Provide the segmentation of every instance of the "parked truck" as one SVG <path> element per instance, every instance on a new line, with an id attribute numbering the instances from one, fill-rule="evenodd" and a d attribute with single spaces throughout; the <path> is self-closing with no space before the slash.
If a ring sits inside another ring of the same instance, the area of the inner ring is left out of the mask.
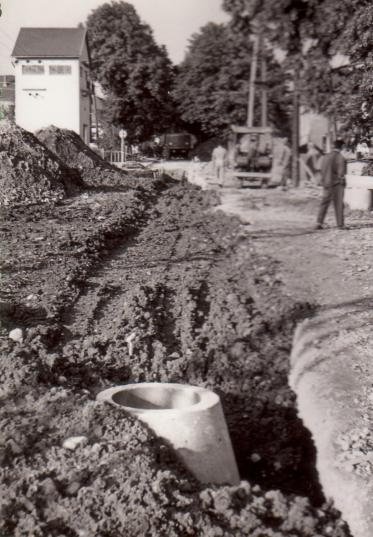
<path id="1" fill-rule="evenodd" d="M 191 150 L 196 146 L 197 140 L 195 136 L 189 133 L 182 132 L 180 133 L 169 133 L 163 134 L 158 137 L 158 146 L 161 151 L 162 157 L 166 159 L 179 158 L 189 158 Z"/>
<path id="2" fill-rule="evenodd" d="M 176 158 L 188 158 L 192 149 L 196 146 L 197 140 L 194 135 L 184 132 L 178 133 L 166 133 L 154 136 L 151 140 L 144 142 L 140 145 L 140 150 L 142 154 L 149 157 L 169 159 Z"/>

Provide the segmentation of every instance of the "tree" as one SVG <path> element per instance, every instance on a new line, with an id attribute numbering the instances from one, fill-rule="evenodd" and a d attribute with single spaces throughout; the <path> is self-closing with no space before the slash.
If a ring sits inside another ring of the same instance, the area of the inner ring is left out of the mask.
<path id="1" fill-rule="evenodd" d="M 345 121 L 346 127 L 361 136 L 372 135 L 373 119 L 373 39 L 372 31 L 373 17 L 373 6 L 370 0 L 354 0 L 348 5 L 349 15 L 346 19 L 346 23 L 338 38 L 336 45 L 341 52 L 348 56 L 349 61 L 346 66 L 342 68 L 344 83 L 341 87 L 348 99 L 344 99 L 344 106 L 341 97 L 337 101 L 338 111 Z"/>
<path id="2" fill-rule="evenodd" d="M 170 94 L 174 75 L 172 65 L 167 55 L 165 48 L 156 44 L 150 27 L 142 22 L 131 4 L 120 1 L 114 1 L 100 6 L 89 15 L 86 23 L 94 78 L 100 82 L 107 96 L 106 106 L 108 118 L 114 125 L 125 128 L 128 132 L 130 141 L 141 141 L 158 132 L 167 128 L 174 122 L 175 110 Z"/>
<path id="3" fill-rule="evenodd" d="M 249 31 L 255 23 L 261 25 L 268 39 L 274 47 L 281 48 L 285 53 L 284 70 L 295 69 L 299 77 L 299 86 L 302 104 L 312 110 L 325 114 L 334 122 L 344 122 L 346 127 L 353 129 L 366 130 L 373 120 L 369 112 L 373 108 L 372 63 L 373 38 L 371 30 L 373 19 L 373 8 L 371 0 L 293 0 L 223 0 L 223 7 L 232 15 L 235 25 L 242 30 Z M 343 66 L 336 66 L 333 61 L 338 53 L 346 54 L 349 61 Z"/>
<path id="4" fill-rule="evenodd" d="M 209 23 L 198 32 L 192 36 L 185 59 L 179 67 L 175 83 L 174 96 L 178 104 L 182 119 L 192 125 L 203 134 L 209 136 L 219 134 L 231 124 L 246 124 L 248 92 L 252 49 L 252 43 L 247 35 L 241 32 L 236 32 L 228 25 Z M 287 124 L 286 105 L 286 94 L 284 81 L 279 78 L 280 72 L 272 56 L 267 52 L 270 76 L 269 81 L 269 111 L 271 119 L 283 127 Z"/>

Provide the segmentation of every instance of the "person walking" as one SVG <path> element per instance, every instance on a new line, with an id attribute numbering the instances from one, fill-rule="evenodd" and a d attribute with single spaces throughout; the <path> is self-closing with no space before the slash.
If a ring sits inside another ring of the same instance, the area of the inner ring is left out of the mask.
<path id="1" fill-rule="evenodd" d="M 227 156 L 227 150 L 221 145 L 217 145 L 219 146 L 215 147 L 212 153 L 212 159 L 213 169 L 215 176 L 218 180 L 219 183 L 222 187 L 224 180 L 224 172 L 226 164 Z"/>
<path id="2" fill-rule="evenodd" d="M 316 229 L 322 229 L 325 217 L 330 203 L 333 202 L 337 224 L 337 228 L 344 229 L 344 210 L 343 203 L 345 184 L 346 166 L 346 160 L 341 153 L 344 146 L 343 140 L 337 139 L 334 143 L 334 147 L 332 151 L 324 156 L 321 163 L 321 184 L 323 188 L 323 195 L 320 204 L 317 220 Z"/>

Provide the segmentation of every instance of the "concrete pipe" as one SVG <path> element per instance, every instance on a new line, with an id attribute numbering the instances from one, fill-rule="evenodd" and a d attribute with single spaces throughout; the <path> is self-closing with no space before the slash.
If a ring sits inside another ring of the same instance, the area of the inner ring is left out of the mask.
<path id="1" fill-rule="evenodd" d="M 138 383 L 110 388 L 98 394 L 97 399 L 121 408 L 147 424 L 156 434 L 169 442 L 187 467 L 200 482 L 220 484 L 238 484 L 240 480 L 234 454 L 219 397 L 213 392 L 203 388 L 188 385 L 168 383 Z"/>

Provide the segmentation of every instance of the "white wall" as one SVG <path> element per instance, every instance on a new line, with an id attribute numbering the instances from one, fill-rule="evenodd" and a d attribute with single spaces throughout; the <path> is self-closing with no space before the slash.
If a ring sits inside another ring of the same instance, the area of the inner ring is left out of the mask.
<path id="1" fill-rule="evenodd" d="M 79 60 L 46 59 L 41 61 L 35 60 L 18 60 L 15 70 L 16 80 L 16 123 L 22 127 L 32 132 L 38 129 L 51 125 L 72 130 L 82 135 L 80 127 L 80 83 Z M 22 74 L 22 65 L 44 65 L 44 74 Z M 49 65 L 71 65 L 71 74 L 49 74 Z"/>

